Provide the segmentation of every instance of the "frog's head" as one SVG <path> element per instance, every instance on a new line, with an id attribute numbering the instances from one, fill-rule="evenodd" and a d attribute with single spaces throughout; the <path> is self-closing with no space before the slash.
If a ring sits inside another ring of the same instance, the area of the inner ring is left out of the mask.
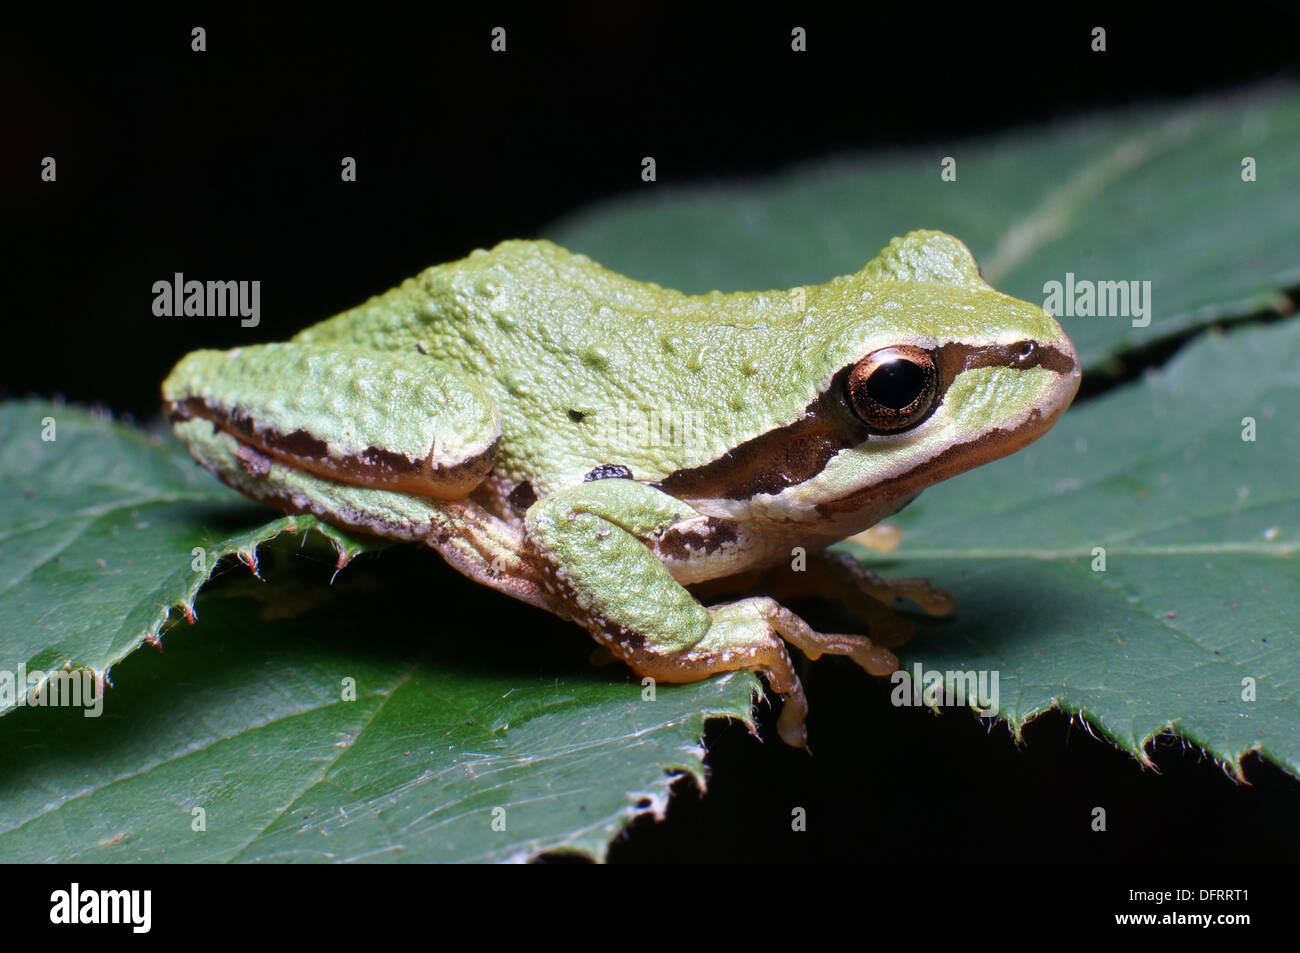
<path id="1" fill-rule="evenodd" d="M 714 485 L 731 484 L 705 507 L 746 519 L 798 522 L 808 530 L 819 524 L 828 538 L 851 533 L 897 511 L 927 486 L 1018 450 L 1045 433 L 1072 401 L 1081 379 L 1077 352 L 1054 318 L 1040 306 L 996 292 L 985 281 L 969 249 L 944 233 L 919 231 L 895 240 L 859 272 L 808 290 L 806 325 L 826 341 L 815 397 L 787 424 L 770 430 L 727 456 L 727 471 Z M 739 479 L 746 470 L 754 479 Z"/>
<path id="2" fill-rule="evenodd" d="M 920 231 L 895 240 L 858 274 L 824 286 L 831 295 L 853 296 L 869 285 L 862 278 L 897 282 L 897 291 L 881 294 L 878 284 L 861 308 L 842 307 L 842 327 L 828 355 L 838 367 L 816 410 L 844 432 L 846 445 L 815 478 L 802 484 L 801 505 L 814 504 L 818 516 L 872 523 L 905 504 L 927 486 L 1016 451 L 1046 433 L 1072 401 L 1081 380 L 1077 352 L 1057 321 L 1042 307 L 1001 294 L 988 286 L 967 246 L 944 233 Z"/>

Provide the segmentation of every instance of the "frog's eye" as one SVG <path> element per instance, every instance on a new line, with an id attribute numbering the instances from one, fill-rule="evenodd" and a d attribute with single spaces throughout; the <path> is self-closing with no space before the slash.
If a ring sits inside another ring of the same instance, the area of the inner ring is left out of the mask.
<path id="1" fill-rule="evenodd" d="M 904 430 L 923 420 L 934 402 L 937 384 L 937 374 L 934 360 L 927 351 L 909 345 L 898 345 L 877 350 L 869 354 L 856 364 L 847 380 L 848 400 L 860 419 L 873 429 L 890 432 Z"/>

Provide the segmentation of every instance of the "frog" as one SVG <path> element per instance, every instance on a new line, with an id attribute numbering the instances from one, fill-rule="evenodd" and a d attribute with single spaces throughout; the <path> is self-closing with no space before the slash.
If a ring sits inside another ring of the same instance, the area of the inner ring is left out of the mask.
<path id="1" fill-rule="evenodd" d="M 992 289 L 967 245 L 942 231 L 918 230 L 893 239 L 858 271 L 820 284 L 773 291 L 688 294 L 619 274 L 547 240 L 510 240 L 434 267 L 283 342 L 190 352 L 161 384 L 165 411 L 188 452 L 219 479 L 252 499 L 356 533 L 425 544 L 466 577 L 587 629 L 603 662 L 622 662 L 646 684 L 688 683 L 731 672 L 750 670 L 782 701 L 776 732 L 789 746 L 807 747 L 808 701 L 789 649 L 806 657 L 845 656 L 871 676 L 888 676 L 899 668 L 896 650 L 915 629 L 895 608 L 906 599 L 933 617 L 953 612 L 952 596 L 923 579 L 882 579 L 839 541 L 864 538 L 930 486 L 1022 448 L 1048 431 L 1077 394 L 1081 371 L 1075 347 L 1048 310 Z M 784 603 L 809 596 L 836 598 L 864 622 L 865 632 L 818 632 Z"/>

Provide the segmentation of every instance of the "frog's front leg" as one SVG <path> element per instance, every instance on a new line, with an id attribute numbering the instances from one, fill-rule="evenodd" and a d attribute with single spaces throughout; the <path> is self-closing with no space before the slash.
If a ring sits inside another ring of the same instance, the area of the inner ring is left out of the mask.
<path id="1" fill-rule="evenodd" d="M 542 586 L 554 601 L 567 606 L 566 614 L 639 674 L 669 683 L 694 682 L 716 673 L 746 669 L 758 672 L 786 702 L 777 726 L 782 739 L 794 746 L 805 746 L 806 700 L 785 645 L 789 642 L 814 659 L 823 654 L 848 655 L 871 674 L 888 674 L 898 665 L 892 655 L 861 636 L 820 634 L 770 598 L 752 598 L 707 609 L 676 581 L 646 544 L 675 524 L 699 515 L 690 506 L 649 486 L 625 479 L 606 479 L 561 490 L 532 505 L 525 517 L 525 542 L 542 576 Z"/>

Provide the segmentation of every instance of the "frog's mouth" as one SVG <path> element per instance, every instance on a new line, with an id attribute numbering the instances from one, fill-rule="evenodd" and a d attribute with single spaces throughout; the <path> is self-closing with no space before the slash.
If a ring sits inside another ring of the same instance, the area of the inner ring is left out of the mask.
<path id="1" fill-rule="evenodd" d="M 846 384 L 855 364 L 839 369 L 827 389 L 807 407 L 799 420 L 743 443 L 704 465 L 678 470 L 653 485 L 682 500 L 740 502 L 762 495 L 774 496 L 819 477 L 841 452 L 880 439 L 907 439 L 907 434 L 884 434 L 872 430 L 854 413 L 845 397 Z M 903 494 L 908 480 L 916 484 L 911 496 L 933 483 L 1019 449 L 1047 431 L 1072 400 L 1080 382 L 1077 355 L 1067 338 L 1046 345 L 1030 340 L 995 345 L 949 342 L 932 351 L 939 376 L 935 402 L 918 427 L 942 408 L 946 394 L 962 374 L 987 368 L 1006 368 L 1020 372 L 1042 371 L 1051 376 L 1037 402 L 1039 408 L 1010 430 L 984 428 L 979 438 L 949 447 L 918 462 L 905 472 L 885 477 Z M 829 516 L 860 509 L 881 493 L 883 483 L 874 484 L 818 505 L 819 513 Z"/>

